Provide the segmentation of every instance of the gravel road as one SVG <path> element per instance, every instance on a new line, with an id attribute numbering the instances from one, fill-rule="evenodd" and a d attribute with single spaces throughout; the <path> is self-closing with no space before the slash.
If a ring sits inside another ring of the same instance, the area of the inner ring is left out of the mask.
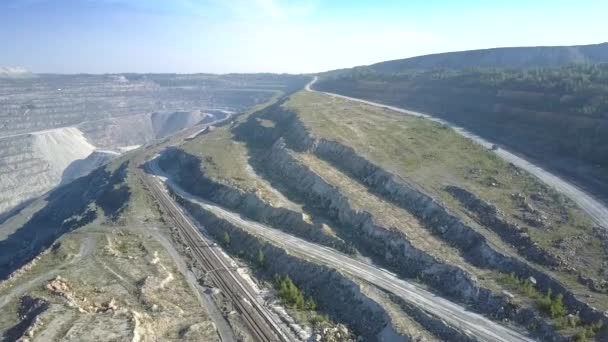
<path id="1" fill-rule="evenodd" d="M 608 230 L 608 208 L 603 203 L 574 185 L 554 175 L 540 167 L 513 153 L 501 148 L 493 151 L 503 159 L 532 174 L 545 183 L 568 197 L 574 202 L 591 217 L 594 223 Z M 452 128 L 462 135 L 489 149 L 493 146 L 493 143 L 463 128 L 427 114 L 365 100 L 327 92 L 322 92 L 314 90 L 311 86 L 319 79 L 316 77 L 304 88 L 308 91 L 322 93 L 331 96 L 349 100 L 395 111 L 409 115 L 425 118 L 448 126 Z"/>
<path id="2" fill-rule="evenodd" d="M 359 261 L 332 249 L 309 242 L 256 222 L 243 219 L 239 214 L 223 209 L 215 204 L 189 194 L 170 180 L 163 177 L 161 179 L 178 195 L 223 219 L 253 234 L 268 240 L 288 250 L 293 253 L 322 264 L 326 265 L 367 281 L 402 298 L 408 302 L 440 318 L 461 331 L 476 337 L 479 341 L 535 341 L 521 333 L 484 317 L 446 299 L 440 297 L 414 284 L 401 279 L 394 274 L 372 264 Z"/>

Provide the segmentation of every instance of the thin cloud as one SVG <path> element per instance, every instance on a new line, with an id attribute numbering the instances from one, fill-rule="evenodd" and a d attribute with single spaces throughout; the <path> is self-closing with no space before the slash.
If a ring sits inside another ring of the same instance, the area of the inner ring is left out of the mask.
<path id="1" fill-rule="evenodd" d="M 267 14 L 275 17 L 300 16 L 310 15 L 317 9 L 319 5 L 319 1 L 317 0 L 289 1 L 271 0 L 254 0 L 258 5 L 265 10 Z"/>
<path id="2" fill-rule="evenodd" d="M 268 17 L 280 19 L 281 18 L 288 18 L 296 16 L 306 16 L 312 14 L 318 9 L 321 0 L 298 0 L 294 1 L 280 0 L 214 0 L 215 3 L 229 9 L 234 13 L 242 17 Z"/>

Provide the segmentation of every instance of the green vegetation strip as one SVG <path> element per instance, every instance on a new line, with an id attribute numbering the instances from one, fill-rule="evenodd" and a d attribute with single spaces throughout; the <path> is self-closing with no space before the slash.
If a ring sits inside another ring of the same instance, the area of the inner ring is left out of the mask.
<path id="1" fill-rule="evenodd" d="M 501 277 L 499 281 L 512 290 L 533 300 L 538 308 L 546 315 L 553 320 L 554 326 L 558 329 L 573 332 L 573 337 L 575 341 L 585 341 L 589 338 L 592 338 L 599 332 L 603 325 L 601 321 L 586 325 L 582 324 L 577 314 L 568 314 L 567 310 L 563 302 L 563 297 L 561 294 L 553 295 L 551 289 L 545 293 L 538 290 L 531 279 L 520 279 L 512 273 Z"/>
<path id="2" fill-rule="evenodd" d="M 445 186 L 454 185 L 466 189 L 485 202 L 495 205 L 506 219 L 527 230 L 532 239 L 544 248 L 568 261 L 569 265 L 588 276 L 602 278 L 606 266 L 603 261 L 608 257 L 600 241 L 596 238 L 590 218 L 566 197 L 546 186 L 534 177 L 502 160 L 498 156 L 443 125 L 427 120 L 380 108 L 322 94 L 303 91 L 295 94 L 283 105 L 286 109 L 297 113 L 304 124 L 315 136 L 335 141 L 354 148 L 356 152 L 372 162 L 414 184 L 462 215 L 469 215 L 468 210 L 445 191 Z M 521 197 L 531 202 L 546 220 L 543 227 L 532 227 L 524 218 L 531 210 L 522 206 Z M 594 305 L 608 308 L 608 302 L 604 296 L 587 290 L 568 274 L 560 273 L 566 283 L 594 297 Z M 515 254 L 514 250 L 488 229 L 480 229 L 484 235 L 503 250 Z"/>

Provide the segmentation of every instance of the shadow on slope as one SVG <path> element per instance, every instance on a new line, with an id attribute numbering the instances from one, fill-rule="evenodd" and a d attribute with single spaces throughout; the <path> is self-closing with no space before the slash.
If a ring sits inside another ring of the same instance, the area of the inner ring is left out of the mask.
<path id="1" fill-rule="evenodd" d="M 85 158 L 73 161 L 63 172 L 60 185 L 65 185 L 76 179 L 86 175 L 90 173 L 94 170 L 104 165 L 114 158 L 118 156 L 118 154 L 108 152 L 100 151 L 95 151 Z"/>
<path id="2" fill-rule="evenodd" d="M 90 223 L 98 217 L 98 212 L 95 208 L 100 208 L 103 214 L 107 217 L 115 220 L 124 208 L 130 197 L 130 190 L 124 182 L 127 172 L 128 162 L 124 162 L 116 170 L 111 172 L 106 168 L 99 168 L 87 176 L 80 178 L 49 193 L 46 198 L 47 205 L 31 217 L 28 222 L 6 239 L 0 242 L 0 279 L 4 279 L 28 262 L 46 248 L 52 245 L 54 241 L 64 234 Z"/>
<path id="3" fill-rule="evenodd" d="M 36 198 L 32 198 L 9 210 L 1 214 L 0 215 L 0 225 L 4 224 L 6 222 L 11 218 L 19 214 L 25 208 L 32 203 L 35 199 Z"/>

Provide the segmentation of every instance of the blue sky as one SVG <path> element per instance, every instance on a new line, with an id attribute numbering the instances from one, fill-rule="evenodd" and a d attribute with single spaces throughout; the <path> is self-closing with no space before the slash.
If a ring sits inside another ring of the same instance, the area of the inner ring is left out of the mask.
<path id="1" fill-rule="evenodd" d="M 23 66 L 35 72 L 71 73 L 152 72 L 216 72 L 315 72 L 437 52 L 506 46 L 559 45 L 587 44 L 608 41 L 608 27 L 605 16 L 608 11 L 608 1 L 588 0 L 571 1 L 553 0 L 503 1 L 457 0 L 369 0 L 44 0 L 0 0 L 0 66 Z"/>

